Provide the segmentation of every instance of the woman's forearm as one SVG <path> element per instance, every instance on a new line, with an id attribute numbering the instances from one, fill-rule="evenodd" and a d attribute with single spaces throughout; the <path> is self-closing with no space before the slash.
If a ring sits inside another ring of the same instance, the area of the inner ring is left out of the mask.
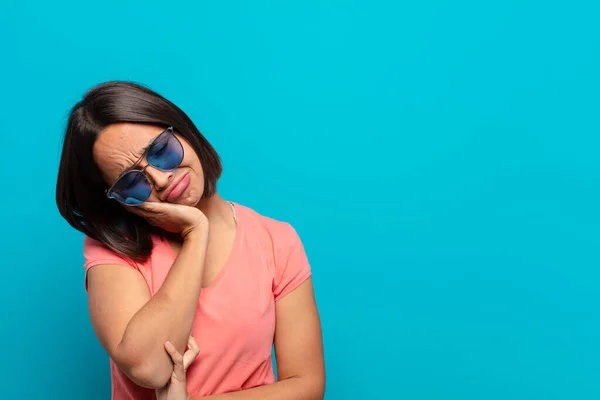
<path id="1" fill-rule="evenodd" d="M 131 370 L 126 371 L 137 383 L 147 387 L 159 388 L 165 385 L 170 377 L 173 369 L 173 364 L 163 346 L 167 340 L 171 341 L 182 354 L 187 344 L 196 310 L 202 281 L 208 234 L 201 232 L 190 232 L 186 237 L 179 253 L 161 287 L 153 297 L 136 313 L 127 326 L 122 340 L 117 349 L 117 353 L 126 354 L 125 358 L 131 361 Z"/>
<path id="2" fill-rule="evenodd" d="M 285 379 L 270 385 L 261 386 L 241 391 L 203 397 L 192 397 L 191 400 L 322 400 L 324 395 L 324 382 L 318 379 L 313 379 L 301 377 L 294 377 Z"/>

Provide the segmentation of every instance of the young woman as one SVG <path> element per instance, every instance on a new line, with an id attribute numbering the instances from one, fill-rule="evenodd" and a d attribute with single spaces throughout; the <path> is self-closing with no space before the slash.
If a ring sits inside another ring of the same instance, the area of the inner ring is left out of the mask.
<path id="1" fill-rule="evenodd" d="M 84 255 L 90 317 L 97 337 L 110 356 L 113 400 L 154 399 L 157 389 L 167 389 L 174 371 L 172 354 L 184 354 L 190 335 L 195 338 L 200 352 L 187 370 L 187 390 L 192 399 L 322 399 L 324 391 L 324 369 L 320 323 L 313 292 L 310 268 L 299 237 L 290 225 L 261 215 L 246 207 L 221 199 L 216 189 L 222 168 L 216 152 L 185 113 L 171 102 L 147 88 L 127 82 L 108 82 L 93 88 L 72 108 L 66 131 L 57 184 L 57 204 L 62 216 L 74 227 L 85 234 Z M 271 356 L 274 344 L 279 380 L 275 379 Z M 175 352 L 169 353 L 167 342 L 171 343 Z"/>

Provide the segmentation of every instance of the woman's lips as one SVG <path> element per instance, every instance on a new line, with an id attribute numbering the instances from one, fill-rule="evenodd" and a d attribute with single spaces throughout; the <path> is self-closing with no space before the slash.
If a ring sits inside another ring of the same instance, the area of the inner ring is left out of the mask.
<path id="1" fill-rule="evenodd" d="M 189 186 L 190 180 L 190 175 L 186 174 L 172 189 L 169 194 L 167 198 L 167 201 L 172 202 L 179 198 L 187 188 Z"/>

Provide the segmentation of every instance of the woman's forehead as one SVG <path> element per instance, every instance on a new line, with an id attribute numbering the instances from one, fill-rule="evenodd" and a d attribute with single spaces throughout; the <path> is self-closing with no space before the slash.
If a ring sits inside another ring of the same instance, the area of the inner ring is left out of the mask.
<path id="1" fill-rule="evenodd" d="M 102 131 L 97 139 L 97 142 L 105 146 L 121 147 L 123 145 L 131 146 L 138 145 L 144 147 L 148 145 L 154 137 L 161 133 L 164 129 L 159 127 L 146 125 L 126 123 L 120 123 L 116 124 L 111 124 Z"/>
<path id="2" fill-rule="evenodd" d="M 101 132 L 94 145 L 93 154 L 94 159 L 106 177 L 113 178 L 132 165 L 142 156 L 145 149 L 162 130 L 160 127 L 135 124 L 121 123 L 110 125 Z"/>

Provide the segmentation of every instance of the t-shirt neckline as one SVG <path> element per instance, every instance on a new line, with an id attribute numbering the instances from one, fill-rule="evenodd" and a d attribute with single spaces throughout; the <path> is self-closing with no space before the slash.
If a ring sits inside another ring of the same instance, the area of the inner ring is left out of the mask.
<path id="1" fill-rule="evenodd" d="M 206 292 L 214 289 L 215 286 L 223 279 L 230 267 L 230 266 L 234 261 L 241 238 L 241 226 L 239 208 L 239 204 L 229 201 L 228 203 L 231 205 L 236 225 L 236 229 L 234 241 L 227 259 L 219 272 L 211 284 L 206 287 L 201 287 L 201 292 Z M 171 256 L 173 262 L 175 261 L 177 256 L 175 252 L 168 241 L 163 238 L 162 242 L 167 248 Z"/>

